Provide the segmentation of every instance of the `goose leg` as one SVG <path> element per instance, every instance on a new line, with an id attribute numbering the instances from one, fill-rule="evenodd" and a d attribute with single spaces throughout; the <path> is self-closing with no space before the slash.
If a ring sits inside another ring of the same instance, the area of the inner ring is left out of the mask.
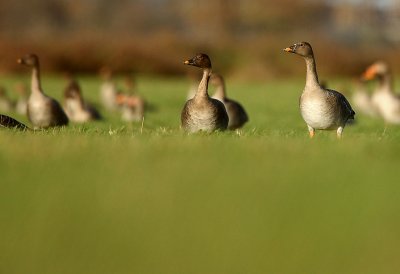
<path id="1" fill-rule="evenodd" d="M 313 138 L 315 134 L 315 129 L 308 125 L 307 125 L 309 133 L 310 138 Z"/>
<path id="2" fill-rule="evenodd" d="M 343 128 L 341 125 L 339 128 L 338 126 L 337 133 L 337 138 L 340 139 L 341 139 L 343 130 Z"/>

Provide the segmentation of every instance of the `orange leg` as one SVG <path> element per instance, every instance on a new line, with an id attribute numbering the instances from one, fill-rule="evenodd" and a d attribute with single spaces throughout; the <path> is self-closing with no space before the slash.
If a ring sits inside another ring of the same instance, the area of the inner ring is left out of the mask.
<path id="1" fill-rule="evenodd" d="M 310 138 L 313 138 L 315 135 L 315 129 L 309 126 L 308 125 L 308 129 Z"/>
<path id="2" fill-rule="evenodd" d="M 339 127 L 337 130 L 337 138 L 340 139 L 341 139 L 343 130 L 343 127 Z"/>

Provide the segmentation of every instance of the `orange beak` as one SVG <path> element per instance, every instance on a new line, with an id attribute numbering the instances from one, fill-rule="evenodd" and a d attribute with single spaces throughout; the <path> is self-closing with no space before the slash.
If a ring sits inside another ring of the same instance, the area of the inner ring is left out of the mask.
<path id="1" fill-rule="evenodd" d="M 188 65 L 191 63 L 187 60 L 183 62 L 183 64 Z"/>
<path id="2" fill-rule="evenodd" d="M 361 78 L 364 80 L 371 80 L 375 78 L 376 74 L 376 70 L 375 66 L 371 66 L 362 74 Z"/>
<path id="3" fill-rule="evenodd" d="M 288 47 L 284 49 L 283 50 L 283 51 L 288 52 L 293 52 L 293 49 L 289 47 Z"/>

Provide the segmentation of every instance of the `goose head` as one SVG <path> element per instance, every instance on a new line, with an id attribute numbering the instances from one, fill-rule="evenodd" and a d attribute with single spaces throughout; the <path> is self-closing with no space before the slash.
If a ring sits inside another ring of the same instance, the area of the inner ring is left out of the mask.
<path id="1" fill-rule="evenodd" d="M 210 81 L 211 79 L 211 84 L 215 85 L 216 86 L 224 86 L 224 80 L 222 76 L 218 74 L 214 73 L 211 76 Z"/>
<path id="2" fill-rule="evenodd" d="M 212 68 L 211 63 L 211 61 L 207 54 L 201 53 L 199 53 L 194 57 L 188 60 L 184 61 L 185 66 L 186 65 L 190 65 L 202 68 L 203 69 L 210 69 Z"/>
<path id="3" fill-rule="evenodd" d="M 34 67 L 39 65 L 39 59 L 37 55 L 33 54 L 28 54 L 23 57 L 18 59 L 17 62 L 20 64 L 25 65 L 30 67 Z"/>
<path id="4" fill-rule="evenodd" d="M 282 49 L 286 52 L 293 53 L 299 55 L 303 57 L 312 57 L 313 55 L 313 51 L 311 45 L 307 42 L 298 42 L 300 43 L 296 43 L 291 46 L 284 49 Z"/>
<path id="5" fill-rule="evenodd" d="M 390 73 L 390 69 L 388 64 L 385 62 L 381 61 L 377 61 L 368 67 L 361 77 L 362 80 L 371 80 L 380 77 L 382 77 Z"/>
<path id="6" fill-rule="evenodd" d="M 67 99 L 81 99 L 81 92 L 79 84 L 75 81 L 71 81 L 66 88 L 64 93 L 64 97 Z"/>

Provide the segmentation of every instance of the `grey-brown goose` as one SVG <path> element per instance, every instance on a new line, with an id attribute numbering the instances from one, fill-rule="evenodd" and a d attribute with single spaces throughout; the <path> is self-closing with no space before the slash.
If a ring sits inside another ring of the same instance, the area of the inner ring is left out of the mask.
<path id="1" fill-rule="evenodd" d="M 30 130 L 27 126 L 16 120 L 6 115 L 0 114 L 0 128 L 13 128 L 21 130 Z"/>
<path id="2" fill-rule="evenodd" d="M 44 93 L 41 87 L 40 73 L 39 58 L 34 54 L 30 54 L 18 59 L 18 63 L 32 68 L 31 91 L 28 101 L 27 111 L 28 117 L 31 122 L 35 128 L 43 128 L 43 129 L 51 127 L 67 125 L 69 120 L 67 116 L 58 102 L 54 99 L 44 94 Z"/>
<path id="3" fill-rule="evenodd" d="M 208 92 L 208 85 L 212 69 L 210 58 L 205 54 L 201 53 L 190 59 L 184 62 L 184 64 L 198 67 L 203 70 L 203 76 L 196 93 L 194 97 L 186 102 L 181 114 L 181 127 L 187 132 L 192 133 L 201 131 L 208 132 L 212 132 L 216 130 L 223 130 L 227 129 L 229 119 L 224 105 L 221 101 L 209 97 Z"/>
<path id="4" fill-rule="evenodd" d="M 355 113 L 346 98 L 340 93 L 334 90 L 322 88 L 319 83 L 318 78 L 315 59 L 311 45 L 306 42 L 299 42 L 283 50 L 287 52 L 296 54 L 304 58 L 307 70 L 305 87 L 300 98 L 300 108 L 301 114 L 307 125 L 310 137 L 313 137 L 316 129 L 321 130 L 336 130 L 338 139 L 340 138 L 347 121 L 354 118 Z"/>
<path id="5" fill-rule="evenodd" d="M 95 120 L 101 120 L 101 115 L 94 106 L 84 101 L 81 90 L 80 85 L 74 79 L 70 79 L 68 84 L 64 92 L 64 108 L 67 115 L 70 120 L 78 123 L 82 123 Z"/>
<path id="6" fill-rule="evenodd" d="M 248 121 L 248 116 L 246 112 L 240 103 L 227 97 L 226 92 L 226 88 L 224 79 L 221 75 L 213 73 L 211 77 L 211 83 L 216 86 L 216 90 L 212 98 L 219 100 L 224 103 L 229 118 L 228 129 L 233 130 L 240 128 Z"/>
<path id="7" fill-rule="evenodd" d="M 384 119 L 386 123 L 395 124 L 400 124 L 400 96 L 394 92 L 393 82 L 392 78 L 392 74 L 389 66 L 386 62 L 378 61 L 368 67 L 362 76 L 363 79 L 366 80 L 378 79 L 379 83 L 372 95 L 371 101 L 373 106 L 376 110 L 379 115 Z"/>
<path id="8" fill-rule="evenodd" d="M 112 79 L 112 70 L 108 67 L 102 67 L 100 71 L 100 77 L 103 79 L 103 83 L 101 84 L 100 91 L 100 98 L 103 105 L 107 110 L 112 111 L 116 110 L 118 107 L 116 100 L 116 98 L 118 91 L 116 86 Z"/>

